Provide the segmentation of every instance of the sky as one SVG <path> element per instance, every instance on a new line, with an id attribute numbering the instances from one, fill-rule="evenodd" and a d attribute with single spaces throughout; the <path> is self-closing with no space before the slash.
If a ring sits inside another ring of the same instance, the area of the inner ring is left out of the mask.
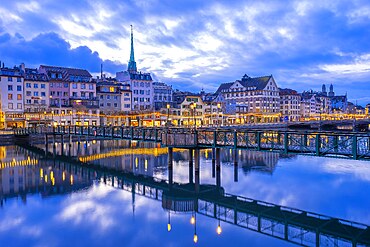
<path id="1" fill-rule="evenodd" d="M 134 29 L 135 58 L 139 70 L 152 73 L 154 80 L 168 83 L 176 89 L 198 92 L 203 88 L 207 92 L 214 92 L 221 83 L 234 81 L 246 74 L 252 77 L 268 75 L 272 74 L 279 87 L 295 89 L 299 92 L 312 89 L 318 92 L 323 84 L 333 84 L 336 95 L 346 94 L 352 102 L 364 105 L 370 102 L 370 2 L 366 0 L 341 1 L 335 0 L 238 1 L 220 0 L 127 0 L 123 1 L 111 0 L 65 0 L 61 1 L 47 0 L 20 0 L 8 1 L 2 0 L 0 7 L 0 61 L 10 68 L 23 62 L 29 67 L 37 67 L 41 64 L 70 67 L 84 68 L 94 75 L 99 75 L 101 62 L 107 75 L 115 76 L 115 73 L 126 69 L 130 53 L 130 24 Z"/>

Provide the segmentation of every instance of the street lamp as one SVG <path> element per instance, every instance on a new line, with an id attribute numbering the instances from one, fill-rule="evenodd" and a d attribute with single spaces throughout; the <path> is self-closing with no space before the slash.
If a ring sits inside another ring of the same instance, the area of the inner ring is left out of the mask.
<path id="1" fill-rule="evenodd" d="M 52 128 L 54 125 L 54 110 L 51 111 L 52 117 Z"/>

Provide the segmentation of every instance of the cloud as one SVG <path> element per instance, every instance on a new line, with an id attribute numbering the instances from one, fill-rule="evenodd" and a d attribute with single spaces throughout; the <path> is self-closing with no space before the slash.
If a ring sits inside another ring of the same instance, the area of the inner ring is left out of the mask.
<path id="1" fill-rule="evenodd" d="M 12 36 L 7 33 L 0 35 L 0 48 L 2 51 L 0 59 L 10 67 L 16 64 L 25 63 L 27 67 L 37 67 L 41 64 L 46 64 L 50 65 L 83 68 L 88 70 L 92 73 L 100 73 L 100 64 L 103 63 L 105 71 L 114 75 L 116 71 L 124 70 L 125 66 L 116 61 L 107 60 L 103 60 L 96 51 L 94 52 L 86 46 L 80 46 L 72 49 L 70 44 L 64 40 L 56 33 L 47 33 L 41 34 L 28 41 L 26 40 L 19 34 Z"/>
<path id="2" fill-rule="evenodd" d="M 150 0 L 146 1 L 109 1 L 105 0 L 93 1 L 45 1 L 41 9 L 47 11 L 49 15 L 40 15 L 41 7 L 36 1 L 21 0 L 16 3 L 8 0 L 0 9 L 0 16 L 7 14 L 9 9 L 13 10 L 9 18 L 0 18 L 1 41 L 7 33 L 11 36 L 10 44 L 22 42 L 14 38 L 18 32 L 27 44 L 54 33 L 63 47 L 62 52 L 70 54 L 57 61 L 68 66 L 77 65 L 97 71 L 101 60 L 106 61 L 106 67 L 109 72 L 114 73 L 113 69 L 121 70 L 129 57 L 130 39 L 129 34 L 130 24 L 134 25 L 135 45 L 135 54 L 139 68 L 154 73 L 159 79 L 173 84 L 175 88 L 197 91 L 204 87 L 207 91 L 214 91 L 220 83 L 236 80 L 246 73 L 251 76 L 257 76 L 273 74 L 280 87 L 293 87 L 300 92 L 312 88 L 318 90 L 322 83 L 333 83 L 339 91 L 337 93 L 344 94 L 353 83 L 364 88 L 367 84 L 370 73 L 367 69 L 368 60 L 363 57 L 370 53 L 368 39 L 370 32 L 369 12 L 370 4 L 364 0 L 348 2 L 340 1 L 302 1 L 294 0 L 281 2 L 273 1 L 239 1 L 231 3 L 225 0 L 195 1 Z M 56 59 L 46 55 L 38 60 L 30 63 L 54 63 Z M 370 91 L 369 89 L 353 93 L 353 98 L 364 98 Z M 20 58 L 30 61 L 32 53 Z M 14 60 L 15 53 L 5 59 Z M 79 55 L 88 56 L 84 60 Z M 54 50 L 51 54 L 59 53 Z"/>

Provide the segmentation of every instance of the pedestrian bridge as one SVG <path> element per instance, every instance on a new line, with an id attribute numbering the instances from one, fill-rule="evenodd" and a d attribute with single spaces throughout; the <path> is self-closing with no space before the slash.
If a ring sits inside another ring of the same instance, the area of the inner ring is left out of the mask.
<path id="1" fill-rule="evenodd" d="M 64 142 L 66 137 L 76 136 L 97 139 L 119 139 L 157 142 L 166 147 L 195 149 L 198 148 L 212 148 L 227 147 L 235 149 L 243 149 L 272 152 L 280 152 L 286 154 L 297 154 L 366 160 L 370 160 L 370 132 L 321 131 L 302 131 L 298 130 L 292 131 L 275 129 L 247 129 L 191 128 L 154 128 L 132 127 L 92 126 L 58 126 L 53 128 L 37 128 L 15 129 L 15 136 L 19 138 L 31 135 L 35 136 L 42 134 L 46 136 L 46 142 L 54 142 L 59 141 Z"/>

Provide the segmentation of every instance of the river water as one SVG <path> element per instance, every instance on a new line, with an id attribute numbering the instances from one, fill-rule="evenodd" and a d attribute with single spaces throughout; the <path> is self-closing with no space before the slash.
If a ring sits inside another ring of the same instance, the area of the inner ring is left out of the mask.
<path id="1" fill-rule="evenodd" d="M 294 246 L 301 245 L 316 246 L 317 240 L 316 231 L 324 230 L 339 219 L 347 225 L 353 224 L 357 229 L 365 229 L 370 223 L 370 162 L 296 155 L 281 155 L 277 153 L 238 150 L 236 165 L 232 149 L 220 149 L 220 169 L 215 169 L 211 149 L 200 150 L 200 170 L 189 172 L 189 150 L 173 149 L 173 187 L 169 185 L 168 149 L 152 143 L 121 141 L 86 141 L 80 143 L 64 144 L 62 157 L 62 144 L 55 145 L 55 157 L 46 158 L 40 153 L 18 146 L 0 147 L 0 200 L 0 246 L 192 246 Z M 319 238 L 319 246 L 352 246 L 351 232 L 344 235 L 337 229 L 332 235 L 323 233 Z M 329 223 L 320 225 L 308 220 L 307 215 L 328 220 Z M 287 216 L 284 212 L 294 210 L 296 217 Z M 363 232 L 360 237 L 369 237 L 370 231 Z M 250 202 L 250 206 L 244 206 L 242 200 Z M 198 194 L 196 187 L 198 173 L 199 177 Z M 85 162 L 82 166 L 77 160 Z"/>

